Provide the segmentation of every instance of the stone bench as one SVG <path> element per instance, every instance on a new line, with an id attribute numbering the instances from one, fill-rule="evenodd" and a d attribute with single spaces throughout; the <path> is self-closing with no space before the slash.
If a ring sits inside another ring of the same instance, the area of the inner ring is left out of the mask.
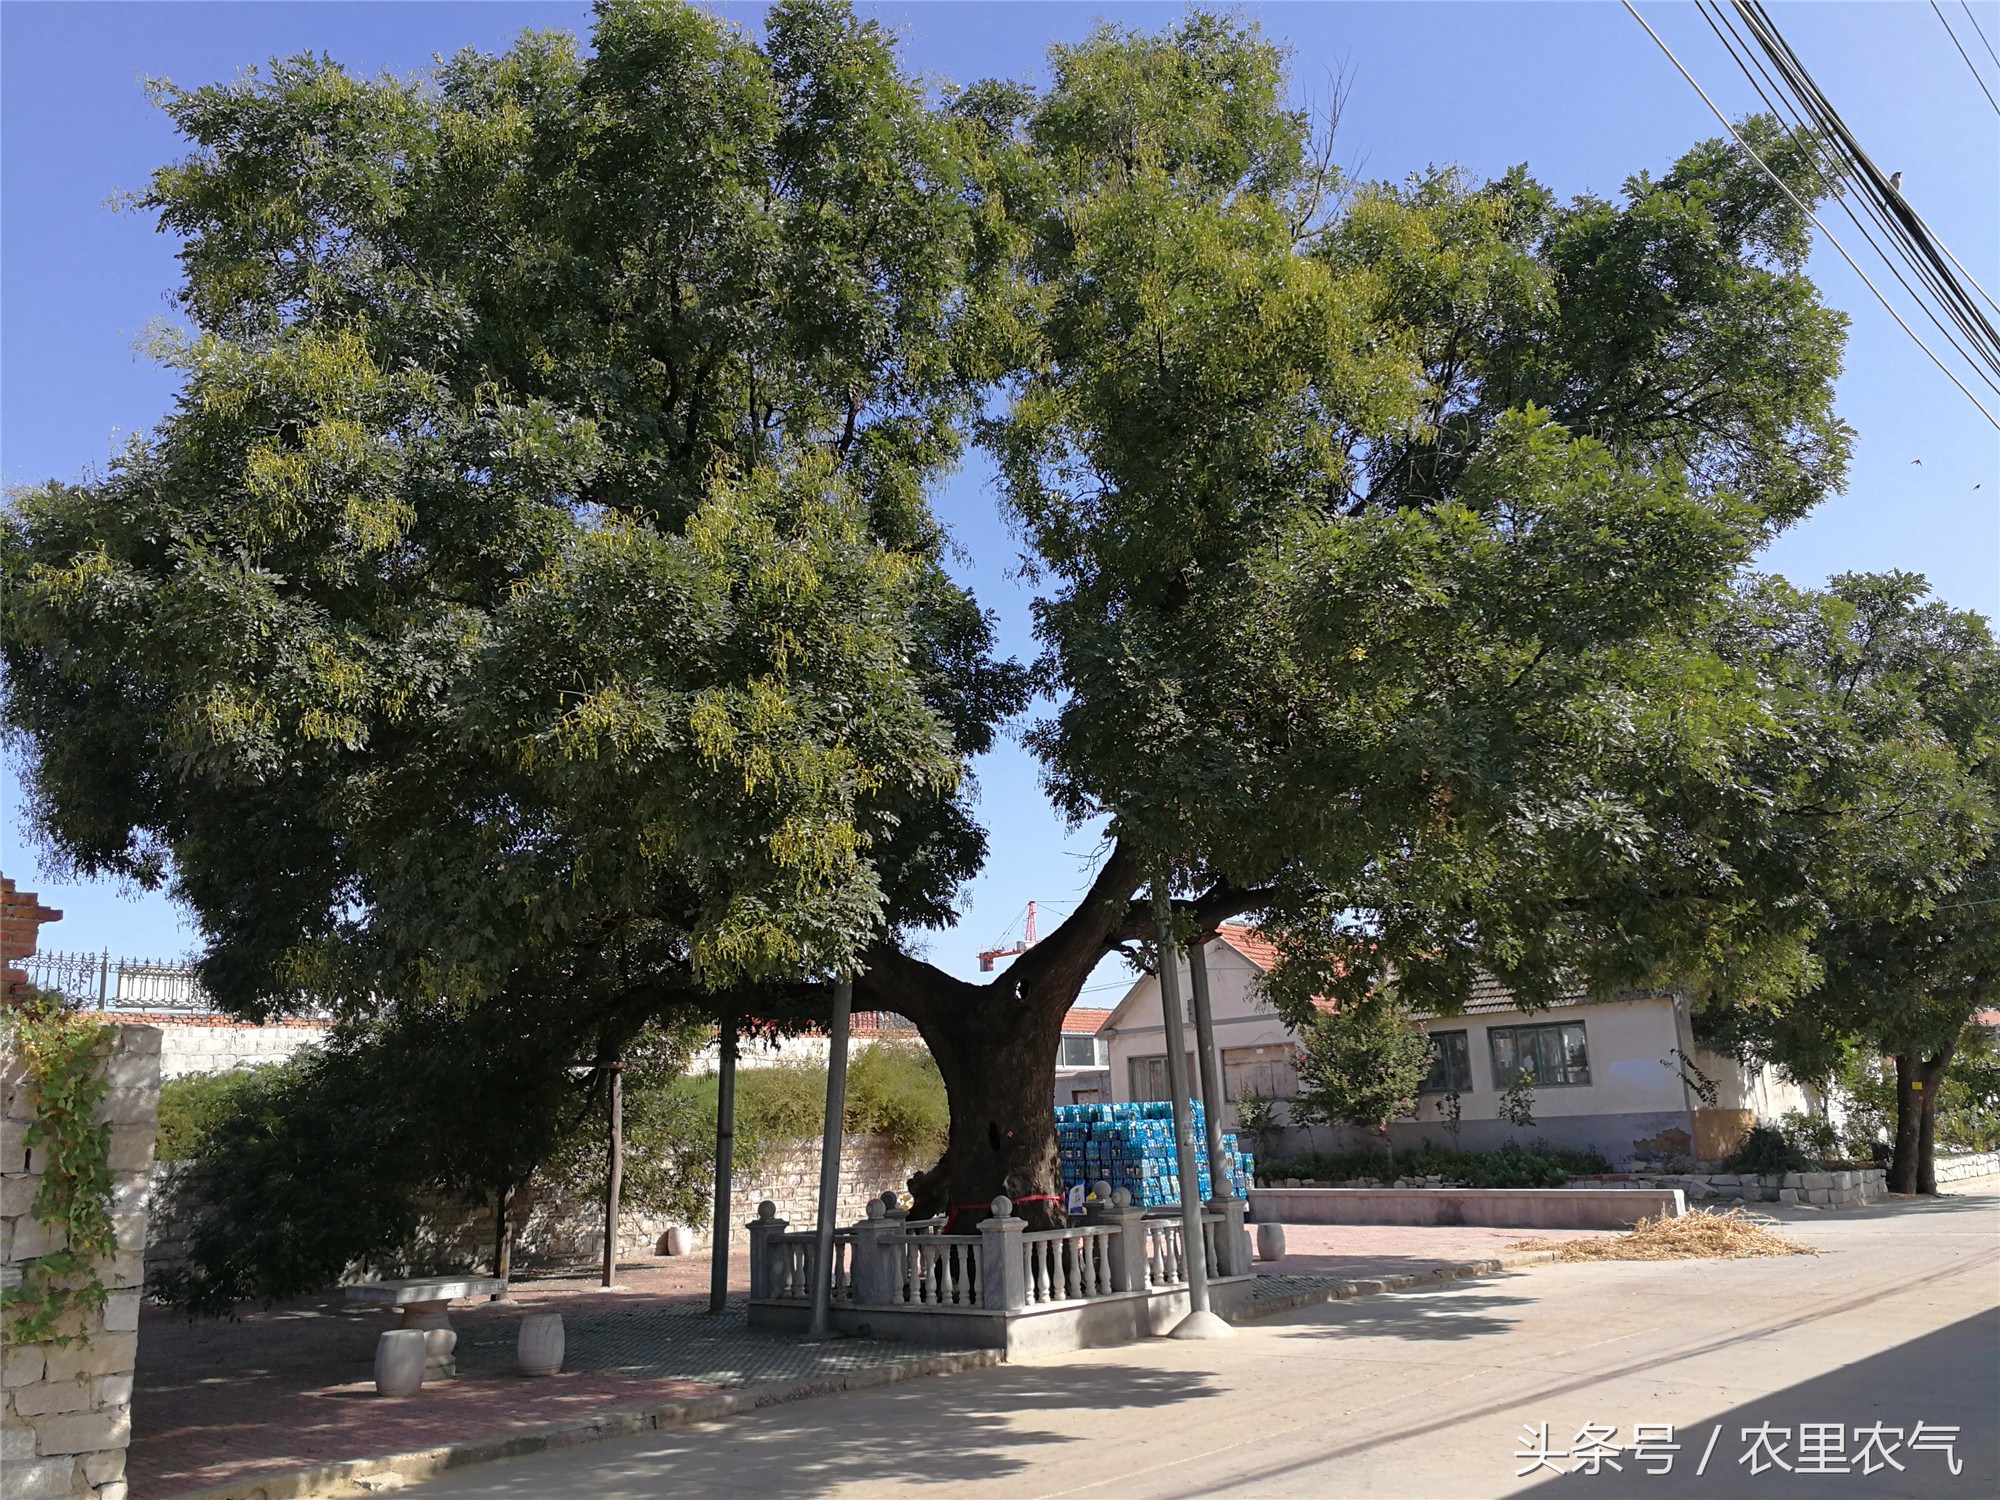
<path id="1" fill-rule="evenodd" d="M 401 1328 L 421 1330 L 426 1336 L 425 1380 L 454 1377 L 456 1334 L 449 1323 L 448 1312 L 452 1300 L 495 1297 L 504 1289 L 497 1278 L 481 1276 L 428 1277 L 349 1284 L 343 1289 L 348 1303 L 385 1306 L 402 1310 Z"/>

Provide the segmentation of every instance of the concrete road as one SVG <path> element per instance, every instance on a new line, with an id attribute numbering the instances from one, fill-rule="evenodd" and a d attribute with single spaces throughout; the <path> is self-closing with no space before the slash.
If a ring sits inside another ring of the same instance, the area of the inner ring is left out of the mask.
<path id="1" fill-rule="evenodd" d="M 1148 1500 L 1203 1496 L 1444 1497 L 1593 1492 L 1608 1496 L 2000 1496 L 2000 1181 L 1990 1180 L 1942 1199 L 1840 1213 L 1783 1210 L 1789 1231 L 1824 1253 L 1776 1260 L 1555 1265 L 1431 1290 L 1366 1298 L 1247 1324 L 1227 1343 L 1181 1344 L 1165 1341 L 801 1402 L 721 1423 L 474 1469 L 411 1490 L 429 1500 L 452 1496 L 637 1500 L 642 1498 L 963 1495 Z M 1629 1448 L 1636 1424 L 1672 1425 L 1679 1452 L 1639 1461 Z M 1575 1473 L 1578 1432 L 1589 1423 L 1622 1468 Z M 1531 1473 L 1536 1435 L 1545 1422 L 1550 1460 Z"/>

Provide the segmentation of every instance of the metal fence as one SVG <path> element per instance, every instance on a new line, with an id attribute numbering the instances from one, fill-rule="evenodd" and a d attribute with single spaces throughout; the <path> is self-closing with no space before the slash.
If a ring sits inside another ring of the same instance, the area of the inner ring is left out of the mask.
<path id="1" fill-rule="evenodd" d="M 18 961 L 33 988 L 61 993 L 74 1004 L 101 1011 L 205 1015 L 223 1013 L 199 983 L 193 962 L 116 958 L 107 953 L 38 952 Z M 859 1034 L 917 1034 L 914 1024 L 899 1014 L 887 1011 L 857 1012 L 853 1029 Z M 320 1014 L 318 1006 L 299 1004 L 294 1013 L 306 1015 Z"/>
<path id="2" fill-rule="evenodd" d="M 187 961 L 171 962 L 112 957 L 108 952 L 97 954 L 38 952 L 18 961 L 34 988 L 61 993 L 74 1003 L 101 1011 L 203 1014 L 218 1014 L 218 1008 L 198 981 L 193 963 Z"/>

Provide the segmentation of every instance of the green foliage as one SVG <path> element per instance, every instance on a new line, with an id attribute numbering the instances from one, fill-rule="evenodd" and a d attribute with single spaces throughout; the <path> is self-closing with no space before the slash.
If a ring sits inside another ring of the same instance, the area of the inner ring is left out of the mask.
<path id="1" fill-rule="evenodd" d="M 1252 1142 L 1257 1155 L 1261 1159 L 1268 1156 L 1273 1142 L 1283 1127 L 1276 1100 L 1247 1089 L 1236 1103 L 1238 1130 Z"/>
<path id="2" fill-rule="evenodd" d="M 1840 1129 L 1828 1119 L 1808 1112 L 1789 1111 L 1778 1119 L 1776 1127 L 1791 1150 L 1803 1159 L 1816 1164 L 1845 1160 L 1848 1154 Z M 1864 1151 L 1862 1160 L 1869 1159 Z"/>
<path id="3" fill-rule="evenodd" d="M 1346 1007 L 1332 1014 L 1320 1013 L 1300 1035 L 1299 1090 L 1291 1112 L 1298 1121 L 1351 1125 L 1385 1131 L 1388 1120 L 1412 1112 L 1418 1090 L 1431 1068 L 1432 1048 L 1428 1035 L 1402 1007 L 1385 996 L 1372 1004 Z"/>
<path id="4" fill-rule="evenodd" d="M 843 971 L 887 924 L 942 922 L 984 850 L 962 771 L 1023 697 L 1020 670 L 990 660 L 988 620 L 950 577 L 925 493 L 957 460 L 999 318 L 974 126 L 925 100 L 882 28 L 833 0 L 778 4 L 757 38 L 687 5 L 608 0 L 589 41 L 530 31 L 501 56 L 462 51 L 421 78 L 359 77 L 323 56 L 286 59 L 221 85 L 153 90 L 191 154 L 157 172 L 139 204 L 180 240 L 186 332 L 158 345 L 181 382 L 170 413 L 96 478 L 22 490 L 0 536 L 5 723 L 23 736 L 43 830 L 82 872 L 168 886 L 203 922 L 205 984 L 246 1015 L 308 990 L 356 1010 L 537 992 L 637 1024 L 690 994 Z"/>
<path id="5" fill-rule="evenodd" d="M 0 1038 L 25 1071 L 32 1113 L 23 1144 L 40 1161 L 41 1175 L 27 1215 L 50 1230 L 59 1247 L 25 1262 L 19 1284 L 0 1289 L 0 1322 L 9 1345 L 67 1347 L 87 1339 L 87 1321 L 104 1307 L 107 1295 L 101 1263 L 117 1249 L 111 1212 L 110 1127 L 94 1117 L 109 1085 L 103 1068 L 114 1028 L 93 1016 L 66 1009 L 58 996 L 31 995 L 0 1009 Z"/>
<path id="6" fill-rule="evenodd" d="M 1936 1144 L 1963 1152 L 1986 1152 L 2000 1149 L 2000 1053 L 1989 1031 L 1968 1026 L 1948 1066 L 1937 1104 Z"/>
<path id="7" fill-rule="evenodd" d="M 846 1132 L 880 1134 L 912 1158 L 942 1149 L 949 1121 L 946 1093 L 940 1072 L 926 1050 L 909 1044 L 878 1042 L 851 1053 L 843 1123 Z M 823 1064 L 788 1062 L 770 1066 L 738 1067 L 737 1080 L 736 1137 L 738 1163 L 747 1164 L 769 1143 L 819 1137 L 824 1126 L 827 1073 Z M 716 1080 L 710 1075 L 685 1081 L 688 1088 L 702 1090 L 712 1155 Z"/>
<path id="8" fill-rule="evenodd" d="M 339 1028 L 324 1047 L 303 1049 L 283 1065 L 254 1070 L 230 1091 L 175 1183 L 173 1213 L 187 1224 L 186 1265 L 162 1280 L 161 1294 L 192 1311 L 218 1314 L 243 1301 L 272 1302 L 323 1290 L 356 1265 L 404 1264 L 415 1254 L 425 1216 L 438 1204 L 487 1202 L 555 1158 L 592 1109 L 591 1082 L 572 1076 L 572 1065 L 590 1056 L 577 1041 L 562 1038 L 531 1003 L 512 1008 L 490 1003 L 470 1013 L 450 1007 L 405 1009 L 375 1028 Z"/>
<path id="9" fill-rule="evenodd" d="M 1801 1151 L 1778 1125 L 1759 1124 L 1752 1127 L 1743 1143 L 1721 1166 L 1727 1172 L 1768 1174 L 1806 1171 L 1815 1167 L 1817 1163 Z"/>
<path id="10" fill-rule="evenodd" d="M 156 1159 L 165 1164 L 193 1160 L 201 1155 L 208 1135 L 224 1116 L 234 1111 L 238 1094 L 252 1085 L 261 1068 L 242 1068 L 214 1074 L 194 1074 L 164 1081 L 161 1085 Z"/>
<path id="11" fill-rule="evenodd" d="M 1611 1165 L 1595 1152 L 1558 1148 L 1541 1141 L 1524 1145 L 1511 1142 L 1492 1151 L 1469 1151 L 1425 1145 L 1399 1158 L 1394 1175 L 1412 1178 L 1441 1176 L 1448 1184 L 1479 1188 L 1554 1187 L 1576 1177 L 1608 1172 Z M 1259 1167 L 1264 1179 L 1295 1177 L 1330 1182 L 1382 1177 L 1382 1160 L 1372 1153 L 1340 1154 L 1307 1153 Z"/>
<path id="12" fill-rule="evenodd" d="M 1533 1110 L 1536 1094 L 1537 1079 L 1533 1068 L 1523 1068 L 1502 1092 L 1499 1104 L 1500 1117 L 1519 1128 L 1528 1128 L 1535 1125 Z"/>
<path id="13" fill-rule="evenodd" d="M 1942 1101 L 1950 1060 L 1973 1013 L 2000 996 L 2000 649 L 1986 620 L 1935 601 L 1921 577 L 1894 573 L 1840 576 L 1824 596 L 1806 598 L 1771 584 L 1763 589 L 1756 651 L 1775 695 L 1796 703 L 1794 742 L 1811 751 L 1805 769 L 1784 795 L 1800 809 L 1802 826 L 1791 833 L 1801 877 L 1790 899 L 1824 915 L 1808 936 L 1809 979 L 1795 994 L 1742 998 L 1697 1016 L 1698 1033 L 1710 1044 L 1760 1063 L 1776 1061 L 1806 1080 L 1842 1079 L 1866 1103 L 1867 1124 L 1848 1144 L 1860 1156 L 1874 1152 L 1877 1096 L 1894 1118 L 1899 1190 L 1913 1190 L 1920 1176 L 1918 1097 L 1900 1098 L 1867 1058 L 1901 1058 L 1912 1076 L 1943 1070 L 1930 1089 Z"/>
<path id="14" fill-rule="evenodd" d="M 886 1042 L 863 1048 L 853 1059 L 848 1076 L 845 1114 L 846 1130 L 883 1135 L 910 1159 L 943 1150 L 948 1130 L 949 1110 L 942 1076 L 928 1051 L 919 1046 Z"/>

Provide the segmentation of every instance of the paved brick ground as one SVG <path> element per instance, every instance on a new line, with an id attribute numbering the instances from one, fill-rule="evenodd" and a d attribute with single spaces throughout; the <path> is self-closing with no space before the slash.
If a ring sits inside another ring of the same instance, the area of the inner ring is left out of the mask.
<path id="1" fill-rule="evenodd" d="M 814 1346 L 749 1333 L 741 1306 L 748 1261 L 740 1249 L 732 1268 L 733 1306 L 719 1319 L 706 1315 L 708 1264 L 705 1256 L 640 1261 L 621 1268 L 621 1290 L 605 1292 L 591 1276 L 517 1282 L 514 1305 L 463 1305 L 455 1311 L 460 1377 L 400 1400 L 375 1397 L 370 1377 L 376 1337 L 398 1320 L 380 1309 L 355 1310 L 331 1298 L 249 1313 L 236 1320 L 194 1322 L 149 1308 L 142 1319 L 129 1472 L 134 1500 L 163 1500 L 258 1475 L 490 1436 L 599 1411 L 929 1356 L 931 1348 L 855 1339 Z M 1292 1289 L 1319 1278 L 1357 1279 L 1415 1273 L 1496 1254 L 1526 1231 L 1291 1225 L 1286 1259 L 1260 1267 Z M 513 1374 L 514 1340 L 520 1316 L 527 1310 L 560 1310 L 565 1316 L 566 1362 L 562 1375 L 530 1381 Z"/>

